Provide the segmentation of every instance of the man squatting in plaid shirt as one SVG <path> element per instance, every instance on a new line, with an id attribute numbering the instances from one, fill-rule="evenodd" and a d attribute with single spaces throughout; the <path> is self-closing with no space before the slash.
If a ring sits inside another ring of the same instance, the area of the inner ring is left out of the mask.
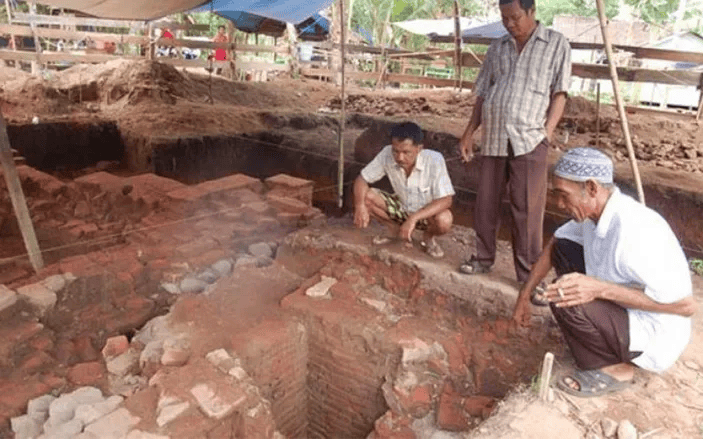
<path id="1" fill-rule="evenodd" d="M 389 236 L 376 236 L 372 243 L 379 245 L 386 243 L 396 237 L 412 243 L 412 234 L 415 229 L 424 231 L 424 239 L 421 244 L 429 255 L 439 259 L 445 255 L 434 237 L 447 233 L 451 228 L 453 217 L 450 209 L 452 205 L 454 190 L 448 174 L 445 161 L 441 153 L 423 148 L 424 135 L 420 127 L 413 122 L 405 122 L 394 126 L 391 131 L 391 145 L 385 146 L 373 160 L 363 169 L 354 184 L 354 223 L 356 227 L 365 228 L 372 217 L 387 225 L 389 229 Z M 387 175 L 395 193 L 389 194 L 368 185 L 380 180 Z"/>
<path id="2" fill-rule="evenodd" d="M 464 161 L 469 163 L 473 154 L 473 134 L 482 124 L 483 128 L 481 152 L 478 158 L 479 183 L 474 215 L 474 227 L 477 233 L 476 254 L 462 264 L 458 270 L 467 274 L 487 273 L 495 261 L 497 232 L 500 222 L 500 203 L 507 184 L 513 221 L 512 236 L 514 263 L 518 281 L 523 284 L 528 278 L 531 266 L 539 259 L 543 244 L 543 219 L 546 201 L 547 179 L 547 152 L 557 124 L 562 116 L 570 83 L 571 68 L 570 47 L 565 37 L 535 21 L 535 0 L 499 0 L 499 6 L 507 35 L 494 41 L 488 50 L 474 88 L 477 98 L 470 121 L 460 141 L 460 151 Z"/>

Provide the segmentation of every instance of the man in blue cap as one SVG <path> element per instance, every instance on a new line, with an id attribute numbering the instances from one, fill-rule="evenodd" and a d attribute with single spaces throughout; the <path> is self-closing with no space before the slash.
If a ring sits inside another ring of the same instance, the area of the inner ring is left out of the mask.
<path id="1" fill-rule="evenodd" d="M 696 308 L 688 265 L 678 240 L 665 220 L 656 212 L 622 193 L 613 185 L 613 165 L 609 157 L 595 148 L 575 148 L 564 153 L 556 164 L 552 183 L 559 207 L 573 218 L 557 230 L 532 269 L 526 284 L 522 287 L 513 314 L 514 323 L 524 326 L 530 322 L 530 294 L 553 266 L 559 277 L 545 290 L 552 312 L 576 361 L 577 369 L 561 377 L 557 384 L 563 391 L 578 396 L 594 396 L 625 388 L 631 383 L 636 367 L 659 373 L 674 364 L 689 342 L 692 316 Z"/>

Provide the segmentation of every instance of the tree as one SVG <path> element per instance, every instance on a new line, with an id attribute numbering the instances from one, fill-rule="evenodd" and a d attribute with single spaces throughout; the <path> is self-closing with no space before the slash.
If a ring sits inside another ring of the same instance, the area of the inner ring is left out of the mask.
<path id="1" fill-rule="evenodd" d="M 650 23 L 662 24 L 669 23 L 674 13 L 678 8 L 679 4 L 679 0 L 624 0 L 624 3 L 634 8 L 639 13 L 639 17 L 644 21 Z"/>
<path id="2" fill-rule="evenodd" d="M 541 2 L 536 0 L 536 16 L 543 24 L 548 26 L 552 25 L 554 17 L 558 15 L 573 15 L 587 17 L 597 17 L 597 8 L 594 0 L 546 0 Z M 619 0 L 603 0 L 606 8 L 605 14 L 609 18 L 613 18 L 619 13 Z M 659 1 L 657 0 L 645 0 L 648 1 Z"/>

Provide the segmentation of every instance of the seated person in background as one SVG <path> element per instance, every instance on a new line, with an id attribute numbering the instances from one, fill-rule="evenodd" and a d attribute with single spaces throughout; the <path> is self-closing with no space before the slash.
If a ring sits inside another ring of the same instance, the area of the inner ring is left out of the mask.
<path id="1" fill-rule="evenodd" d="M 581 397 L 595 396 L 621 389 L 631 384 L 636 367 L 655 372 L 661 372 L 673 365 L 689 343 L 692 316 L 696 308 L 688 264 L 678 240 L 665 220 L 656 212 L 622 193 L 613 184 L 613 163 L 604 153 L 592 148 L 575 148 L 564 153 L 554 169 L 553 188 L 560 209 L 568 212 L 572 219 L 557 230 L 532 269 L 526 284 L 521 288 L 512 319 L 519 325 L 528 325 L 530 317 L 530 294 L 553 266 L 559 277 L 545 290 L 552 312 L 576 361 L 577 369 L 559 379 L 557 385 L 566 392 Z"/>
<path id="2" fill-rule="evenodd" d="M 391 131 L 392 144 L 384 147 L 379 153 L 361 172 L 354 184 L 354 223 L 356 227 L 363 228 L 367 227 L 372 217 L 388 226 L 390 236 L 376 236 L 373 243 L 377 245 L 388 243 L 393 236 L 412 243 L 412 234 L 415 229 L 422 230 L 424 234 L 423 246 L 429 255 L 440 259 L 444 254 L 435 237 L 446 233 L 450 230 L 453 220 L 451 210 L 454 192 L 443 155 L 436 151 L 423 149 L 423 132 L 416 123 L 406 122 L 394 126 Z M 395 194 L 389 194 L 368 185 L 381 180 L 384 176 L 388 176 Z"/>

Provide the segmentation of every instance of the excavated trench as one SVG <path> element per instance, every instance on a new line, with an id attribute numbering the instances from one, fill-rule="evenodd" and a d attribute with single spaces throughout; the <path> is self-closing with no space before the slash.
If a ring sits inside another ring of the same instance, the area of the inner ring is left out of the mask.
<path id="1" fill-rule="evenodd" d="M 120 162 L 120 173 L 137 173 L 150 172 L 189 184 L 215 179 L 236 173 L 243 173 L 261 179 L 281 173 L 315 181 L 314 204 L 331 216 L 348 212 L 351 206 L 351 182 L 381 147 L 389 142 L 388 133 L 392 122 L 354 113 L 347 118 L 345 142 L 344 206 L 341 212 L 337 207 L 337 189 L 338 157 L 337 140 L 338 118 L 331 116 L 310 114 L 298 115 L 265 114 L 261 117 L 271 130 L 240 135 L 209 135 L 184 137 L 148 136 L 143 133 L 123 132 L 113 122 L 95 123 L 44 123 L 36 125 L 17 125 L 8 127 L 11 144 L 23 155 L 30 166 L 65 177 L 78 176 L 85 167 L 92 171 L 97 163 Z M 648 206 L 653 207 L 667 219 L 691 257 L 703 257 L 703 224 L 696 219 L 703 216 L 703 195 L 685 189 L 643 181 Z M 426 131 L 425 147 L 442 152 L 446 159 L 450 175 L 457 191 L 454 212 L 457 224 L 471 226 L 478 172 L 476 163 L 466 166 L 458 160 L 455 137 L 446 133 Z M 545 219 L 545 237 L 549 237 L 557 227 L 566 220 L 550 198 Z M 511 223 L 507 201 L 503 206 L 503 222 L 499 231 L 499 238 L 509 240 Z M 626 193 L 636 196 L 633 180 L 620 178 L 617 182 Z M 385 179 L 379 186 L 389 188 Z"/>

